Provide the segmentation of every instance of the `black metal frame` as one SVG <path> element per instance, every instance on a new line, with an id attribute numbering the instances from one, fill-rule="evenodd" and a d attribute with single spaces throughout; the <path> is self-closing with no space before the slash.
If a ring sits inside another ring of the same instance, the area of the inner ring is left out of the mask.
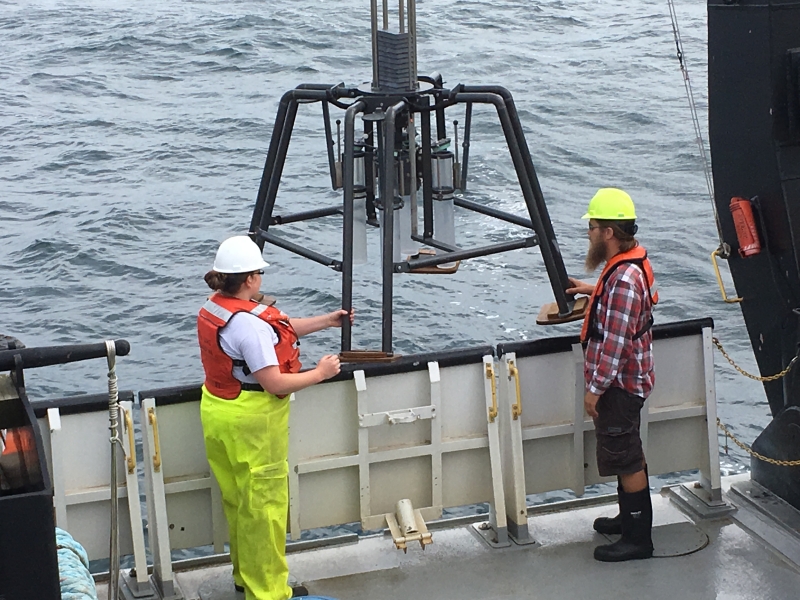
<path id="1" fill-rule="evenodd" d="M 395 262 L 393 258 L 393 218 L 386 218 L 383 225 L 382 302 L 382 351 L 392 353 L 393 279 L 395 273 L 407 273 L 422 268 L 539 245 L 560 314 L 571 313 L 575 298 L 564 291 L 569 287 L 568 277 L 511 92 L 500 86 L 457 86 L 452 89 L 443 88 L 441 75 L 435 73 L 419 79 L 419 89 L 402 93 L 324 84 L 304 84 L 284 94 L 280 102 L 250 226 L 251 235 L 263 250 L 264 243 L 273 244 L 342 273 L 342 309 L 352 309 L 353 251 L 354 156 L 357 147 L 364 147 L 368 221 L 374 225 L 375 210 L 397 209 L 395 152 L 401 148 L 410 115 L 420 113 L 421 143 L 419 148 L 421 189 L 423 202 L 422 235 L 412 236 L 415 241 L 443 251 L 440 255 Z M 432 160 L 434 148 L 446 140 L 446 109 L 458 104 L 466 104 L 461 171 L 461 188 L 466 187 L 473 104 L 486 104 L 495 107 L 510 152 L 530 219 L 521 217 L 459 197 L 454 199 L 454 205 L 533 231 L 524 238 L 466 250 L 435 239 L 433 216 Z M 344 147 L 341 161 L 343 204 L 281 216 L 272 214 L 299 103 L 322 103 L 329 164 L 333 189 L 338 189 L 333 135 L 330 123 L 330 104 L 344 110 Z M 271 232 L 271 226 L 303 221 L 337 214 L 343 214 L 342 259 L 338 260 L 297 244 Z M 351 326 L 345 318 L 342 329 L 341 351 L 351 350 Z M 356 140 L 355 121 L 359 114 L 364 121 L 364 136 Z M 436 115 L 436 140 L 432 139 L 431 112 Z M 378 172 L 379 189 L 374 189 L 374 167 Z"/>

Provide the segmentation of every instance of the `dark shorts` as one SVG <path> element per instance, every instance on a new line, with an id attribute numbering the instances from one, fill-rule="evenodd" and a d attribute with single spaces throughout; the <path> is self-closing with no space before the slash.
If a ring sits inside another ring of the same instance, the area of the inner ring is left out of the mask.
<path id="1" fill-rule="evenodd" d="M 644 465 L 644 454 L 639 430 L 640 426 L 640 412 L 645 400 L 618 387 L 610 387 L 599 399 L 597 406 L 598 417 L 594 420 L 597 444 L 597 462 L 599 474 L 604 477 L 617 475 L 632 474 L 642 470 Z"/>

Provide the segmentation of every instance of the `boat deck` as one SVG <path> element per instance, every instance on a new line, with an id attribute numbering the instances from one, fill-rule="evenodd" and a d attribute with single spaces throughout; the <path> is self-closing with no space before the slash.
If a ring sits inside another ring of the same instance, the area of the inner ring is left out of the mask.
<path id="1" fill-rule="evenodd" d="M 675 540 L 663 537 L 676 527 L 659 527 L 683 522 L 684 541 L 708 538 L 708 544 L 696 552 L 680 556 L 612 564 L 596 562 L 591 555 L 595 546 L 608 541 L 592 530 L 592 520 L 617 510 L 613 504 L 535 515 L 528 519 L 536 544 L 493 549 L 471 526 L 434 531 L 434 543 L 423 552 L 419 546 L 411 546 L 406 554 L 395 549 L 390 538 L 381 536 L 360 539 L 358 543 L 289 554 L 292 575 L 307 586 L 310 593 L 344 599 L 434 598 L 438 600 L 542 598 L 573 598 L 614 599 L 635 597 L 646 591 L 649 600 L 674 599 L 677 591 L 693 599 L 784 599 L 798 596 L 800 573 L 793 558 L 800 545 L 791 531 L 781 534 L 740 497 L 728 492 L 725 497 L 739 508 L 731 517 L 693 523 L 668 497 L 654 494 L 654 540 L 658 554 L 659 538 L 676 549 Z M 230 564 L 179 572 L 176 578 L 186 599 L 242 600 L 244 595 L 234 593 Z M 776 551 L 762 540 L 783 539 L 783 546 Z"/>

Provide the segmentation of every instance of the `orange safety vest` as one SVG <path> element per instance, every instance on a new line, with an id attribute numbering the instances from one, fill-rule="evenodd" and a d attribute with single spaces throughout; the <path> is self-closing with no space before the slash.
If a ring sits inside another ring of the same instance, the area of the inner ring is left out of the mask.
<path id="1" fill-rule="evenodd" d="M 26 453 L 30 452 L 36 448 L 35 438 L 29 428 L 7 429 L 4 435 L 1 430 L 0 432 L 3 444 L 2 456 L 19 453 Z"/>
<path id="2" fill-rule="evenodd" d="M 581 333 L 581 340 L 584 344 L 591 338 L 602 339 L 602 335 L 596 327 L 596 311 L 599 301 L 605 290 L 605 284 L 615 269 L 621 265 L 630 263 L 638 265 L 641 269 L 645 277 L 652 306 L 658 303 L 658 293 L 651 264 L 647 256 L 646 250 L 638 245 L 626 252 L 618 253 L 607 262 L 597 282 L 589 301 L 589 307 L 586 312 Z M 653 317 L 651 313 L 647 323 L 641 330 L 636 333 L 632 339 L 637 340 L 650 329 L 653 323 Z"/>
<path id="3" fill-rule="evenodd" d="M 231 359 L 220 347 L 219 333 L 236 313 L 248 312 L 262 319 L 274 329 L 279 340 L 275 347 L 281 373 L 298 373 L 301 367 L 299 359 L 298 337 L 287 316 L 275 307 L 263 305 L 251 300 L 244 300 L 214 293 L 199 311 L 197 322 L 201 359 L 205 373 L 205 386 L 213 395 L 226 399 L 236 399 L 243 389 L 259 391 L 264 391 L 259 384 L 244 384 L 233 376 L 233 366 L 242 366 L 246 375 L 250 373 L 245 361 Z"/>

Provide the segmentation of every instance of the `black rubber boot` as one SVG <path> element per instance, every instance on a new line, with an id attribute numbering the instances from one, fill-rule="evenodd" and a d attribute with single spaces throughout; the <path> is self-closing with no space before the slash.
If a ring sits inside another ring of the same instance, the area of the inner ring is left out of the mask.
<path id="1" fill-rule="evenodd" d="M 616 516 L 611 518 L 607 517 L 598 517 L 593 523 L 593 529 L 599 533 L 608 535 L 617 534 L 621 534 L 622 530 L 622 522 L 621 515 L 619 512 Z M 620 479 L 618 476 L 618 485 L 617 489 L 618 495 L 618 506 L 619 504 L 621 495 L 623 491 Z"/>
<path id="2" fill-rule="evenodd" d="M 608 562 L 617 562 L 650 558 L 653 553 L 653 548 L 651 536 L 652 522 L 652 507 L 649 486 L 640 491 L 633 493 L 621 492 L 620 501 L 622 528 L 622 536 L 620 540 L 612 544 L 597 547 L 594 551 L 594 558 L 599 561 Z"/>

